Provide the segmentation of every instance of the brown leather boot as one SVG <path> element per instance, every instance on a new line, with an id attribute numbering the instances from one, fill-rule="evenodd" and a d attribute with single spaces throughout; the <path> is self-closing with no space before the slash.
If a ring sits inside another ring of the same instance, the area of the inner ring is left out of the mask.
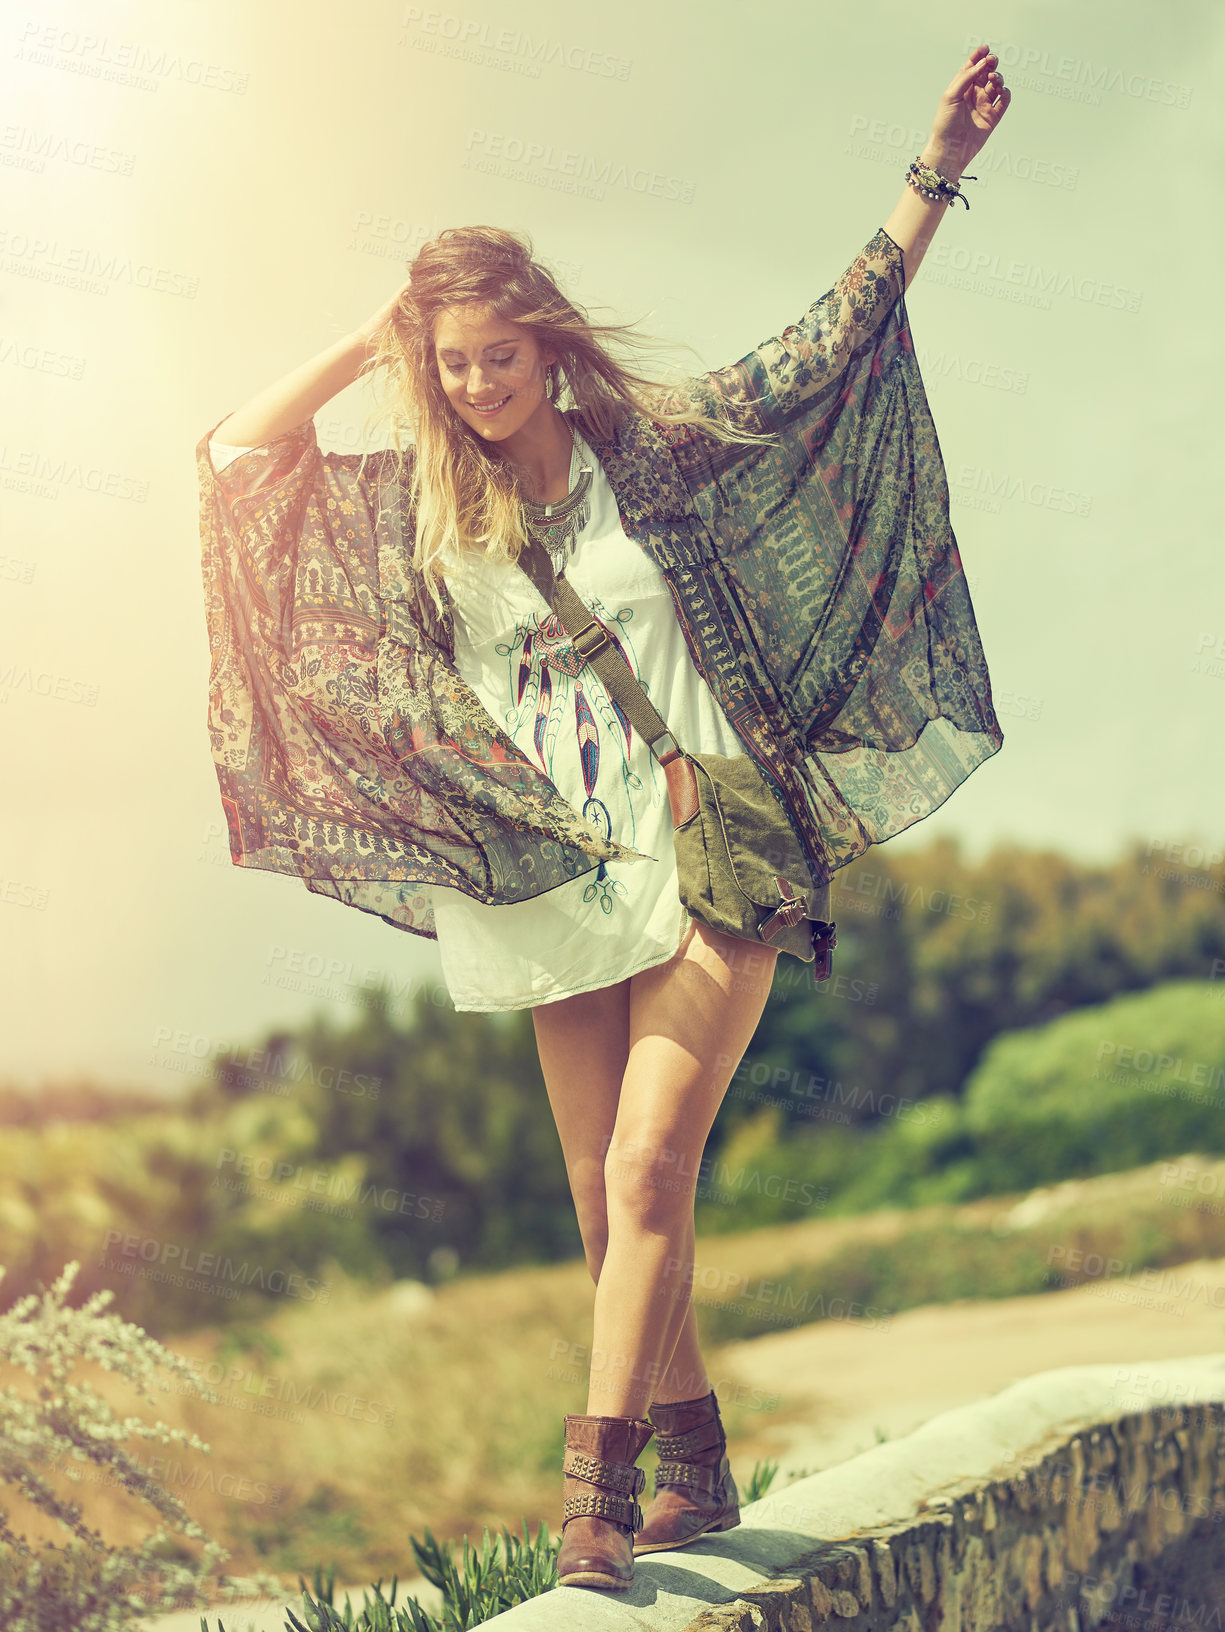
<path id="1" fill-rule="evenodd" d="M 559 1586 L 590 1586 L 622 1592 L 631 1585 L 634 1573 L 632 1538 L 642 1526 L 643 1514 L 636 1498 L 646 1484 L 644 1472 L 634 1465 L 655 1431 L 651 1422 L 634 1418 L 566 1415 L 562 1539 L 557 1564 Z"/>
<path id="2" fill-rule="evenodd" d="M 726 1441 L 716 1396 L 713 1389 L 707 1396 L 691 1401 L 651 1405 L 649 1416 L 658 1431 L 657 1446 L 660 1458 L 655 1475 L 655 1494 L 634 1544 L 635 1554 L 682 1547 L 704 1533 L 725 1531 L 740 1524 L 738 1495 L 726 1453 Z"/>

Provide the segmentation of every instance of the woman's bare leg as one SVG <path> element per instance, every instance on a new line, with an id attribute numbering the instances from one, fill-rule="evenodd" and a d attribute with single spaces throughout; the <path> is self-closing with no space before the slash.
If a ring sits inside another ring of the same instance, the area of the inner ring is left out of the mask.
<path id="1" fill-rule="evenodd" d="M 753 1035 L 770 990 L 777 953 L 720 934 L 698 924 L 677 957 L 629 980 L 629 1050 L 604 1172 L 609 1240 L 596 1287 L 589 1414 L 642 1417 L 654 1399 L 693 1398 L 702 1388 L 679 1394 L 664 1373 L 677 1371 L 673 1356 L 680 1347 L 679 1384 L 689 1386 L 688 1372 L 703 1370 L 691 1308 L 694 1249 L 694 1193 L 706 1138 L 736 1066 Z"/>
<path id="2" fill-rule="evenodd" d="M 629 980 L 602 989 L 533 1008 L 532 1013 L 541 1068 L 563 1152 L 588 1267 L 593 1280 L 598 1282 L 607 1242 L 604 1159 L 612 1134 L 629 1048 Z"/>
<path id="3" fill-rule="evenodd" d="M 699 1335 L 693 1305 L 691 1299 L 669 1364 L 661 1371 L 660 1380 L 653 1394 L 653 1403 L 665 1404 L 702 1398 L 711 1391 L 711 1384 L 701 1351 Z"/>
<path id="4" fill-rule="evenodd" d="M 769 993 L 776 954 L 699 928 L 674 960 L 613 986 L 535 1008 L 532 1013 L 541 1065 L 565 1160 L 590 1274 L 599 1285 L 608 1244 L 607 1168 L 620 1170 L 614 1183 L 630 1197 L 625 1240 L 631 1266 L 630 1325 L 622 1332 L 621 1297 L 614 1286 L 594 1339 L 589 1414 L 642 1415 L 650 1402 L 697 1398 L 710 1390 L 689 1291 L 694 1253 L 693 1191 L 705 1138 Z M 634 1272 L 634 1210 L 641 1207 L 643 1228 L 661 1206 L 671 1226 L 663 1266 L 672 1270 L 654 1290 L 641 1268 Z M 616 1132 L 630 1062 L 632 1001 L 636 1003 L 640 1041 L 629 1108 Z M 648 1087 L 661 1050 L 671 1061 L 660 1080 L 664 1091 L 652 1097 Z M 682 1087 L 693 1116 L 678 1103 L 668 1106 L 668 1085 Z M 640 1405 L 621 1411 L 609 1392 L 632 1392 Z M 679 1116 L 685 1135 L 670 1144 L 668 1132 Z M 644 1295 L 654 1318 L 643 1323 Z"/>

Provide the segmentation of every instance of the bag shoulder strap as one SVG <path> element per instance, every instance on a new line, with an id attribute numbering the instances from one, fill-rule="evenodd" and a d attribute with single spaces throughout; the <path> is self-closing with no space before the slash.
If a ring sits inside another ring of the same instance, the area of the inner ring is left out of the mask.
<path id="1" fill-rule="evenodd" d="M 622 652 L 564 576 L 558 577 L 546 549 L 534 539 L 527 540 L 517 562 L 558 618 L 579 657 L 596 672 L 612 699 L 622 708 L 632 728 L 644 739 L 659 762 L 665 764 L 681 750 L 662 716 L 654 707 Z"/>

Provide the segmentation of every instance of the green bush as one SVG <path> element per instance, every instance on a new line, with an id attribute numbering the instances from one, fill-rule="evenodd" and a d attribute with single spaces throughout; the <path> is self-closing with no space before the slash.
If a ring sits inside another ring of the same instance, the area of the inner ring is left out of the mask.
<path id="1" fill-rule="evenodd" d="M 1018 1190 L 1061 1178 L 1129 1169 L 1181 1151 L 1225 1154 L 1225 1004 L 1212 982 L 1173 982 L 1068 1015 L 1044 1027 L 1004 1034 L 989 1047 L 966 1089 L 962 1123 L 975 1144 L 979 1193 L 1005 1189 Z"/>
<path id="2" fill-rule="evenodd" d="M 752 1225 L 900 1206 L 967 1201 L 979 1196 L 1015 1192 L 1067 1178 L 1133 1169 L 1160 1157 L 1188 1152 L 1225 1154 L 1225 1008 L 1220 987 L 1210 982 L 1177 981 L 1065 1015 L 1045 1025 L 1004 1033 L 989 1046 L 959 1100 L 948 1094 L 896 1106 L 892 1115 L 869 1126 L 782 1127 L 779 1109 L 764 1110 L 740 1125 L 707 1169 L 724 1187 L 718 1200 L 699 1201 L 699 1228 L 706 1233 L 743 1229 Z M 816 1203 L 776 1199 L 788 1183 L 822 1192 Z M 757 1173 L 756 1189 L 747 1189 L 744 1173 Z M 731 1205 L 738 1177 L 742 1192 Z M 776 1176 L 767 1188 L 762 1175 Z"/>

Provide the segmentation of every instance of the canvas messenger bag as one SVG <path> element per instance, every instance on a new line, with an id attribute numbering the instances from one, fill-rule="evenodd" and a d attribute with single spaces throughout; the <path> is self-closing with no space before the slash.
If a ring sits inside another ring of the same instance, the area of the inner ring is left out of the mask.
<path id="1" fill-rule="evenodd" d="M 530 539 L 517 561 L 557 616 L 578 657 L 593 669 L 634 730 L 647 742 L 665 774 L 674 829 L 674 842 L 680 899 L 693 917 L 730 936 L 764 943 L 814 966 L 814 981 L 830 978 L 836 926 L 828 917 L 830 885 L 814 885 L 792 829 L 778 801 L 748 755 L 688 754 L 681 748 L 638 681 L 621 651 L 564 576 L 558 578 L 546 548 Z"/>

